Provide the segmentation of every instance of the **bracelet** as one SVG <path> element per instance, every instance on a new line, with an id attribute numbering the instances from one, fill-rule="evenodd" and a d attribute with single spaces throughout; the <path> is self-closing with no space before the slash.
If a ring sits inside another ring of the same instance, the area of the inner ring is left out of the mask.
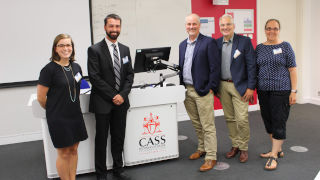
<path id="1" fill-rule="evenodd" d="M 291 90 L 291 92 L 295 93 L 299 92 L 296 90 Z"/>

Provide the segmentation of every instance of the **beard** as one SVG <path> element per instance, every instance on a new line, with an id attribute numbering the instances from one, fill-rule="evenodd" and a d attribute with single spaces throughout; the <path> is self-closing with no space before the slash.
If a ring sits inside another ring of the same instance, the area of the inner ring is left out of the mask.
<path id="1" fill-rule="evenodd" d="M 107 36 L 111 39 L 113 40 L 117 40 L 117 39 L 120 34 L 120 32 L 106 32 Z M 111 33 L 116 33 L 116 35 L 112 35 Z"/>

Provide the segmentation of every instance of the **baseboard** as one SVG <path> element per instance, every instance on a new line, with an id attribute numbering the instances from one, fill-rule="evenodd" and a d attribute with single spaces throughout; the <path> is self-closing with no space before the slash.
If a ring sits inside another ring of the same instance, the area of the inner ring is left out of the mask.
<path id="1" fill-rule="evenodd" d="M 189 116 L 188 116 L 187 112 L 182 112 L 184 113 L 178 113 L 178 122 L 183 121 L 190 120 Z"/>
<path id="2" fill-rule="evenodd" d="M 256 105 L 249 105 L 248 111 L 250 112 L 251 111 L 255 111 L 260 110 L 260 108 L 259 104 L 254 104 Z"/>
<path id="3" fill-rule="evenodd" d="M 308 103 L 316 105 L 320 105 L 320 98 L 316 98 L 306 97 L 308 98 L 303 98 L 300 103 L 303 104 Z"/>
<path id="4" fill-rule="evenodd" d="M 12 135 L 0 136 L 0 145 L 14 144 L 17 143 L 27 142 L 39 140 L 42 140 L 42 132 L 40 131 L 36 132 L 24 133 Z"/>
<path id="5" fill-rule="evenodd" d="M 314 180 L 320 180 L 320 170 L 317 175 Z"/>
<path id="6" fill-rule="evenodd" d="M 187 112 L 182 112 L 184 113 L 178 113 L 178 119 L 179 123 L 181 121 L 185 121 L 190 120 L 189 116 L 188 116 Z M 251 111 L 255 111 L 260 110 L 260 106 L 257 104 L 253 105 L 250 105 L 248 109 L 249 113 Z M 217 109 L 219 110 L 214 110 L 215 117 L 221 116 L 225 115 L 224 114 L 222 109 Z"/>

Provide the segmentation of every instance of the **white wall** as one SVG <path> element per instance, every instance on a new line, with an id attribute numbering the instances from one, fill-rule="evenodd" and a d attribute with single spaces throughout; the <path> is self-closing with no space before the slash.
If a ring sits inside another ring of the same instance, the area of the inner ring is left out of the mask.
<path id="1" fill-rule="evenodd" d="M 269 19 L 274 18 L 279 20 L 281 24 L 280 38 L 285 41 L 288 41 L 292 46 L 295 52 L 296 52 L 296 43 L 297 45 L 296 38 L 297 37 L 296 26 L 297 13 L 296 10 L 296 0 L 257 0 L 257 12 L 258 20 L 257 24 L 258 34 L 257 41 L 258 39 L 258 44 L 266 41 L 266 38 L 264 30 L 265 22 Z"/>
<path id="2" fill-rule="evenodd" d="M 309 0 L 298 0 L 297 3 L 297 15 L 298 13 L 296 29 L 297 27 L 297 40 L 298 42 L 297 47 L 299 51 L 297 55 L 297 59 L 299 59 L 301 63 L 297 65 L 299 65 L 298 70 L 298 88 L 300 91 L 298 94 L 300 98 L 302 103 L 307 103 L 310 98 L 309 96 L 311 91 L 310 88 L 312 85 L 310 79 L 310 78 L 311 62 L 310 45 L 311 39 L 309 27 L 311 26 L 310 16 L 311 8 L 311 1 Z"/>
<path id="3" fill-rule="evenodd" d="M 20 88 L 16 88 L 0 89 L 0 108 L 1 112 L 0 123 L 0 145 L 4 144 L 8 144 L 29 141 L 41 139 L 41 128 L 40 119 L 36 119 L 33 117 L 31 107 L 28 107 L 27 105 L 30 95 L 37 92 L 35 87 L 22 87 Z"/>
<path id="4" fill-rule="evenodd" d="M 311 56 L 310 58 L 309 65 L 311 68 L 309 72 L 309 75 L 311 83 L 309 94 L 310 100 L 309 102 L 320 105 L 320 94 L 320 73 L 319 69 L 320 65 L 320 45 L 319 47 L 320 37 L 319 33 L 320 31 L 320 23 L 319 19 L 320 15 L 320 1 L 318 0 L 311 0 L 311 9 L 310 18 L 310 26 L 308 26 L 309 31 L 310 29 L 310 34 L 311 38 L 309 44 Z"/>
<path id="5" fill-rule="evenodd" d="M 318 43 L 320 39 L 319 30 L 320 32 L 320 23 L 318 18 L 320 15 L 320 1 L 316 0 L 297 0 L 297 11 L 298 15 L 297 20 L 297 26 L 296 24 L 297 31 L 298 49 L 299 55 L 298 57 L 300 62 L 298 70 L 299 76 L 298 80 L 300 93 L 300 103 L 311 103 L 315 104 L 320 105 L 320 96 L 318 93 L 320 90 L 320 85 L 319 81 L 320 73 L 319 68 L 320 62 L 319 64 L 320 54 L 319 56 L 320 49 Z"/>

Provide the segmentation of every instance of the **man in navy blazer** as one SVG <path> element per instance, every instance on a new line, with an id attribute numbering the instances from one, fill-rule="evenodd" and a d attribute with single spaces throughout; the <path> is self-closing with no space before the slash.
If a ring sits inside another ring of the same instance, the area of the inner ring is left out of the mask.
<path id="1" fill-rule="evenodd" d="M 228 14 L 224 14 L 219 20 L 220 30 L 223 36 L 217 40 L 218 47 L 221 55 L 221 82 L 219 88 L 219 92 L 220 100 L 222 104 L 225 117 L 229 131 L 229 136 L 232 142 L 232 146 L 231 151 L 226 154 L 226 158 L 234 158 L 240 151 L 240 156 L 239 158 L 240 162 L 246 162 L 248 159 L 248 144 L 250 135 L 250 131 L 248 119 L 248 102 L 253 100 L 253 95 L 256 84 L 256 64 L 253 46 L 252 46 L 250 38 L 235 34 L 234 31 L 235 27 L 232 16 Z"/>
<path id="2" fill-rule="evenodd" d="M 180 76 L 180 83 L 186 86 L 186 98 L 184 102 L 186 109 L 194 127 L 198 138 L 198 144 L 197 151 L 190 155 L 189 159 L 193 160 L 198 159 L 202 156 L 205 156 L 205 163 L 200 167 L 200 171 L 207 171 L 213 168 L 216 163 L 216 155 L 217 149 L 216 132 L 214 120 L 213 103 L 214 98 L 213 91 L 217 93 L 220 79 L 220 61 L 218 49 L 215 40 L 200 34 L 200 20 L 199 16 L 195 14 L 192 14 L 186 17 L 186 30 L 189 36 L 186 40 L 182 41 L 179 46 L 179 65 L 181 69 L 179 76 Z"/>

